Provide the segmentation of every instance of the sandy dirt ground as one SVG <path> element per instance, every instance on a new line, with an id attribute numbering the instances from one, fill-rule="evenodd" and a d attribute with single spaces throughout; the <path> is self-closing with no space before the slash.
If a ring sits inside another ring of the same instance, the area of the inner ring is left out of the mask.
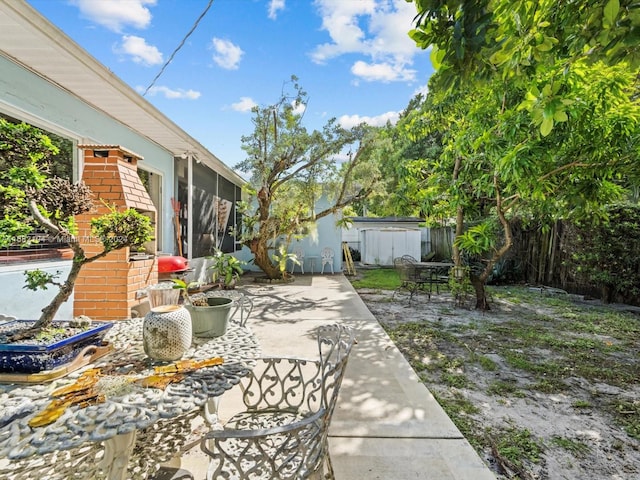
<path id="1" fill-rule="evenodd" d="M 434 295 L 429 301 L 423 294 L 409 304 L 407 297 L 391 301 L 392 292 L 360 289 L 359 294 L 370 310 L 388 331 L 409 322 L 417 322 L 440 333 L 431 342 L 406 336 L 396 343 L 430 390 L 439 399 L 466 399 L 478 408 L 468 416 L 473 430 L 498 436 L 507 429 L 529 430 L 533 441 L 542 447 L 537 461 L 523 460 L 521 467 L 502 462 L 498 453 L 487 445 L 475 446 L 499 478 L 544 479 L 608 479 L 623 480 L 640 479 L 640 440 L 629 435 L 604 406 L 619 405 L 640 405 L 640 354 L 636 340 L 635 347 L 615 352 L 621 362 L 629 362 L 636 378 L 622 387 L 573 375 L 568 367 L 562 388 L 547 392 L 539 388 L 530 388 L 533 384 L 540 385 L 540 377 L 510 365 L 497 345 L 508 347 L 512 340 L 506 332 L 503 338 L 486 338 L 488 325 L 494 326 L 517 319 L 524 324 L 539 315 L 553 315 L 555 309 L 528 303 L 514 304 L 505 299 L 491 300 L 491 312 L 455 307 L 450 294 Z M 434 353 L 450 360 L 447 369 L 465 379 L 462 385 L 453 385 L 442 382 L 442 373 L 428 367 L 435 357 Z M 565 360 L 555 351 L 536 351 L 526 353 L 533 358 L 554 355 L 560 364 Z M 480 355 L 494 364 L 495 369 L 487 369 L 477 362 L 470 361 L 471 355 Z M 637 417 L 640 408 L 622 413 Z M 575 301 L 589 307 L 593 302 L 583 302 L 576 296 Z M 503 390 L 497 393 L 490 388 L 501 385 Z M 600 338 L 594 333 L 595 341 L 616 341 Z"/>

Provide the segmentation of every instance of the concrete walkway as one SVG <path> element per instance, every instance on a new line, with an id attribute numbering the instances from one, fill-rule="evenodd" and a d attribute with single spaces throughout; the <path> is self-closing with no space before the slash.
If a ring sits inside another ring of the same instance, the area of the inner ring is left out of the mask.
<path id="1" fill-rule="evenodd" d="M 264 355 L 318 358 L 314 329 L 320 325 L 341 322 L 355 327 L 358 344 L 354 346 L 331 425 L 329 442 L 332 462 L 337 480 L 392 479 L 487 480 L 496 478 L 444 412 L 359 297 L 345 276 L 338 274 L 297 276 L 294 283 L 283 285 L 245 283 L 241 290 L 252 296 L 255 306 L 248 323 L 257 335 Z M 206 459 L 193 450 L 182 457 L 182 466 L 194 473 L 194 478 L 203 478 Z M 222 398 L 221 417 L 224 421 L 224 407 L 237 400 L 225 394 Z"/>

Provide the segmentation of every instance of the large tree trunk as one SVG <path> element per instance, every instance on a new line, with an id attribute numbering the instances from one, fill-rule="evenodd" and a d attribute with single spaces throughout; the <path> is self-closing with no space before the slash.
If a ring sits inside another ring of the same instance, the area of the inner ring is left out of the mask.
<path id="1" fill-rule="evenodd" d="M 65 282 L 61 285 L 57 294 L 48 306 L 42 309 L 42 313 L 38 321 L 34 324 L 33 329 L 39 329 L 46 328 L 51 325 L 54 317 L 62 304 L 68 300 L 74 289 L 75 283 L 83 266 L 87 261 L 82 248 L 77 242 L 68 242 L 74 252 L 74 256 L 69 274 Z"/>
<path id="2" fill-rule="evenodd" d="M 476 295 L 476 304 L 475 309 L 485 311 L 491 310 L 487 300 L 486 295 L 485 284 L 485 280 L 480 277 L 472 274 L 470 280 L 474 288 Z"/>
<path id="3" fill-rule="evenodd" d="M 275 265 L 269 255 L 269 251 L 267 243 L 265 240 L 255 239 L 250 243 L 250 249 L 254 256 L 254 262 L 265 274 L 270 279 L 278 279 L 283 277 L 283 273 L 279 269 L 278 265 Z"/>
<path id="4" fill-rule="evenodd" d="M 496 212 L 503 230 L 504 236 L 504 244 L 498 249 L 495 252 L 480 275 L 474 278 L 472 275 L 471 281 L 476 293 L 476 309 L 483 310 L 490 310 L 486 297 L 486 293 L 485 286 L 495 264 L 508 252 L 512 245 L 513 241 L 513 237 L 510 225 L 505 215 L 505 211 L 509 211 L 510 207 L 504 207 L 500 192 L 498 180 L 494 175 L 494 183 L 496 190 Z"/>
<path id="5" fill-rule="evenodd" d="M 464 230 L 464 211 L 461 205 L 456 206 L 456 221 L 455 240 L 462 235 Z M 456 267 L 462 267 L 462 262 L 460 249 L 454 240 L 452 247 L 452 253 L 453 261 Z M 462 158 L 458 156 L 455 162 L 453 174 L 453 179 L 454 183 L 458 181 Z"/>

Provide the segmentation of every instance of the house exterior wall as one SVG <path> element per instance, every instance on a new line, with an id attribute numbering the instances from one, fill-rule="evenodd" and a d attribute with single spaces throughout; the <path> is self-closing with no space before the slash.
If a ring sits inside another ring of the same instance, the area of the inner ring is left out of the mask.
<path id="1" fill-rule="evenodd" d="M 334 251 L 333 268 L 335 273 L 342 271 L 342 240 L 341 229 L 335 225 L 338 218 L 334 213 L 318 220 L 316 223 L 316 229 L 300 240 L 296 240 L 292 241 L 289 247 L 289 252 L 294 252 L 297 248 L 301 248 L 304 253 L 304 269 L 305 273 L 311 273 L 311 266 L 313 261 L 314 267 L 313 271 L 318 274 L 321 270 L 321 252 L 326 247 L 330 248 Z M 323 210 L 328 204 L 326 200 L 322 199 L 316 204 L 316 212 Z M 329 267 L 325 266 L 324 273 L 331 272 Z M 299 272 L 301 267 L 295 266 L 294 271 Z"/>
<path id="2" fill-rule="evenodd" d="M 25 68 L 0 55 L 0 111 L 6 114 L 69 138 L 77 143 L 97 143 L 121 145 L 141 155 L 145 159 L 139 164 L 142 168 L 162 175 L 162 189 L 164 193 L 161 224 L 163 225 L 162 237 L 158 242 L 158 248 L 163 251 L 173 251 L 175 242 L 172 224 L 173 214 L 169 203 L 174 191 L 174 159 L 172 154 L 160 146 L 137 134 L 126 126 L 80 100 L 76 97 Z"/>
<path id="3" fill-rule="evenodd" d="M 321 252 L 326 247 L 331 248 L 334 253 L 333 265 L 334 273 L 341 272 L 343 267 L 342 260 L 342 233 L 340 228 L 336 226 L 336 222 L 340 217 L 334 214 L 332 214 L 318 220 L 315 225 L 306 236 L 298 240 L 293 240 L 289 246 L 288 251 L 292 253 L 299 248 L 304 252 L 304 273 L 311 273 L 311 265 L 314 261 L 314 273 L 319 273 L 321 270 Z M 242 248 L 234 255 L 242 261 L 249 262 L 254 256 L 247 247 Z M 315 209 L 316 213 L 321 211 L 328 207 L 328 202 L 324 197 L 317 201 Z M 244 266 L 244 270 L 256 271 L 260 270 L 252 262 Z M 295 264 L 294 271 L 300 273 L 300 267 Z M 287 271 L 291 271 L 292 264 L 288 262 Z M 329 267 L 325 266 L 324 273 L 331 272 Z"/>
<path id="4" fill-rule="evenodd" d="M 140 166 L 162 176 L 163 204 L 161 209 L 163 230 L 158 249 L 172 252 L 175 247 L 170 199 L 174 190 L 174 159 L 171 153 L 160 146 L 137 134 L 124 125 L 23 67 L 0 55 L 0 112 L 14 117 L 73 140 L 76 145 L 83 142 L 90 143 L 121 144 L 145 157 Z M 0 267 L 0 281 L 3 287 L 0 291 L 1 313 L 27 318 L 39 318 L 41 309 L 50 302 L 58 289 L 52 288 L 45 291 L 32 292 L 24 289 L 24 270 L 40 268 L 51 273 L 62 272 L 60 278 L 66 278 L 70 262 L 30 262 Z M 73 311 L 75 291 L 71 297 L 60 309 L 55 318 L 71 318 Z M 76 153 L 74 170 L 78 179 L 81 175 Z"/>
<path id="5" fill-rule="evenodd" d="M 66 278 L 69 272 L 71 264 L 69 261 L 43 261 L 26 264 L 13 264 L 0 267 L 0 286 L 0 314 L 11 315 L 23 319 L 39 319 L 43 308 L 51 302 L 57 292 L 57 288 L 50 288 L 46 290 L 31 291 L 23 288 L 25 279 L 24 271 L 28 269 L 39 269 L 50 274 L 59 274 L 60 279 Z M 56 314 L 55 319 L 67 319 L 72 318 L 73 312 L 73 296 L 62 305 Z"/>

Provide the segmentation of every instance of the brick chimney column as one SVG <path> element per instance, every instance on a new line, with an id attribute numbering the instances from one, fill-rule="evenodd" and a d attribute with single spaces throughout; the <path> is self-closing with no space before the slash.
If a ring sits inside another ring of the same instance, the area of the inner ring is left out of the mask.
<path id="1" fill-rule="evenodd" d="M 92 237 L 90 220 L 109 212 L 109 207 L 103 201 L 121 211 L 133 208 L 151 217 L 154 226 L 156 210 L 137 173 L 137 163 L 142 157 L 119 146 L 109 145 L 79 145 L 84 153 L 84 166 L 82 179 L 94 194 L 95 211 L 76 217 L 79 238 L 87 256 L 92 256 L 102 251 L 102 245 L 98 238 Z M 84 266 L 76 283 L 74 294 L 74 316 L 86 315 L 96 320 L 118 320 L 130 318 L 132 309 L 141 303 L 136 297 L 137 291 L 157 282 L 157 261 L 155 256 L 142 260 L 132 260 L 129 247 L 108 253 L 110 254 Z M 155 246 L 152 253 L 155 255 Z"/>

